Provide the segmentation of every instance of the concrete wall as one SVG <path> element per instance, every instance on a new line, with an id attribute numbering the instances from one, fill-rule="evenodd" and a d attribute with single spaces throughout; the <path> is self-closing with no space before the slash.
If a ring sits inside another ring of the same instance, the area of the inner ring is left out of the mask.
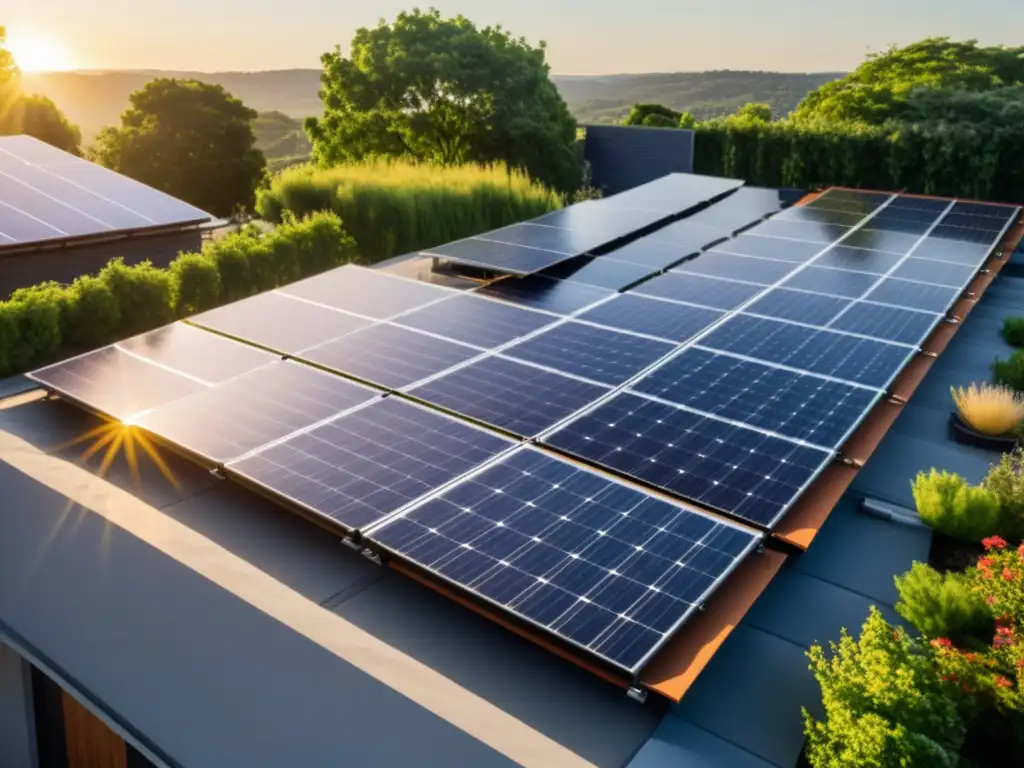
<path id="1" fill-rule="evenodd" d="M 201 245 L 201 234 L 197 229 L 93 244 L 4 255 L 0 254 L 0 301 L 18 288 L 30 286 L 49 280 L 68 283 L 80 276 L 97 272 L 113 258 L 123 257 L 127 263 L 134 264 L 148 259 L 157 266 L 164 267 L 182 251 L 198 250 Z"/>
<path id="2" fill-rule="evenodd" d="M 0 642 L 0 765 L 4 768 L 35 768 L 37 764 L 34 713 L 32 703 L 30 666 L 5 643 Z"/>

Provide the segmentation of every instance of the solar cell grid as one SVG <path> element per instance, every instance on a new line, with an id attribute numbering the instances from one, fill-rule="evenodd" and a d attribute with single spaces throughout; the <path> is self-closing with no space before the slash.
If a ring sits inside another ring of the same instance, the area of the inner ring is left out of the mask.
<path id="1" fill-rule="evenodd" d="M 857 230 L 843 241 L 843 245 L 887 252 L 902 255 L 909 253 L 920 240 L 920 235 L 901 232 L 872 229 L 868 227 Z"/>
<path id="2" fill-rule="evenodd" d="M 788 262 L 799 263 L 806 262 L 822 251 L 825 246 L 820 243 L 755 235 L 753 230 L 749 232 L 715 246 L 714 251 L 772 259 Z"/>
<path id="3" fill-rule="evenodd" d="M 687 217 L 682 221 L 695 225 L 709 227 L 726 235 L 747 226 L 784 207 L 785 202 L 778 190 L 744 186 L 710 206 Z M 669 225 L 664 231 L 679 225 Z"/>
<path id="4" fill-rule="evenodd" d="M 875 304 L 856 302 L 830 324 L 830 328 L 909 345 L 919 345 L 941 319 L 941 315 Z"/>
<path id="5" fill-rule="evenodd" d="M 722 317 L 724 313 L 717 310 L 664 301 L 639 295 L 624 294 L 580 314 L 580 318 L 604 326 L 648 335 L 674 342 L 682 342 L 696 335 Z"/>
<path id="6" fill-rule="evenodd" d="M 858 213 L 852 213 L 804 205 L 799 205 L 790 208 L 772 217 L 771 221 L 784 221 L 801 222 L 813 224 L 825 224 L 851 227 L 860 223 L 865 215 Z"/>
<path id="7" fill-rule="evenodd" d="M 917 259 L 934 260 L 969 266 L 976 268 L 982 264 L 993 249 L 993 245 L 985 245 L 928 236 L 913 251 L 912 256 Z"/>
<path id="8" fill-rule="evenodd" d="M 850 298 L 859 298 L 872 288 L 879 279 L 879 275 L 828 268 L 821 268 L 810 266 L 794 274 L 783 282 L 783 287 Z"/>
<path id="9" fill-rule="evenodd" d="M 672 271 L 675 272 L 724 278 L 770 286 L 798 268 L 794 263 L 762 258 L 742 256 L 713 250 L 707 252 L 696 258 L 685 262 Z"/>
<path id="10" fill-rule="evenodd" d="M 505 304 L 476 296 L 460 295 L 439 304 L 435 304 L 399 317 L 395 322 L 406 327 L 431 333 L 483 349 L 489 349 L 505 344 L 557 321 L 555 316 Z"/>
<path id="11" fill-rule="evenodd" d="M 46 237 L 72 237 L 97 234 L 112 231 L 111 226 L 93 217 L 80 212 L 68 206 L 16 179 L 0 175 L 0 199 L 3 203 L 3 208 L 0 212 L 0 226 L 9 235 L 13 234 L 7 226 L 8 219 L 13 219 L 15 213 L 28 216 L 52 230 L 48 235 L 44 234 L 39 239 Z"/>
<path id="12" fill-rule="evenodd" d="M 687 218 L 657 230 L 642 240 L 671 244 L 685 255 L 698 252 L 718 241 L 731 235 L 732 231 L 697 223 Z"/>
<path id="13" fill-rule="evenodd" d="M 993 217 L 999 219 L 1004 223 L 1016 217 L 1020 210 L 1016 207 L 996 204 L 977 203 L 958 201 L 953 206 L 951 213 L 980 217 Z"/>
<path id="14" fill-rule="evenodd" d="M 276 357 L 272 354 L 181 323 L 174 324 L 118 342 L 117 346 L 123 351 L 211 384 L 222 382 L 272 362 Z"/>
<path id="15" fill-rule="evenodd" d="M 825 196 L 821 196 L 806 204 L 806 207 L 814 209 L 823 209 L 859 215 L 863 217 L 875 211 L 880 205 L 880 203 L 848 199 L 843 199 Z"/>
<path id="16" fill-rule="evenodd" d="M 955 301 L 961 291 L 954 288 L 914 282 L 892 277 L 884 280 L 863 298 L 868 301 L 878 302 L 936 313 L 945 313 Z"/>
<path id="17" fill-rule="evenodd" d="M 359 529 L 377 522 L 418 498 L 445 485 L 511 447 L 513 443 L 491 433 L 393 397 L 385 398 L 228 464 L 229 472 L 294 502 L 349 529 Z"/>
<path id="18" fill-rule="evenodd" d="M 354 265 L 347 265 L 283 287 L 280 292 L 293 296 L 374 319 L 386 319 L 431 303 L 458 296 L 457 292 L 427 283 L 410 280 Z"/>
<path id="19" fill-rule="evenodd" d="M 835 245 L 825 251 L 810 263 L 814 266 L 826 267 L 879 274 L 885 274 L 902 260 L 900 255 L 840 245 Z"/>
<path id="20" fill-rule="evenodd" d="M 992 232 L 987 241 L 991 242 L 1002 229 L 1008 217 L 982 215 L 958 212 L 955 207 L 943 217 L 942 222 L 943 226 L 973 229 Z"/>
<path id="21" fill-rule="evenodd" d="M 371 541 L 630 672 L 639 667 L 759 541 L 756 535 L 683 508 L 527 447 L 370 532 Z"/>
<path id="22" fill-rule="evenodd" d="M 767 236 L 824 244 L 830 243 L 844 236 L 850 231 L 850 227 L 837 224 L 804 220 L 794 221 L 770 219 L 749 230 L 748 235 Z M 815 252 L 822 250 L 818 248 Z"/>
<path id="23" fill-rule="evenodd" d="M 524 222 L 483 233 L 475 237 L 483 240 L 525 246 L 571 255 L 579 255 L 603 243 L 603 238 L 585 230 L 571 230 L 545 226 Z"/>
<path id="24" fill-rule="evenodd" d="M 647 237 L 643 237 L 627 245 L 610 252 L 606 256 L 613 259 L 646 267 L 651 271 L 660 271 L 680 261 L 696 252 L 709 241 L 690 249 L 684 248 L 671 243 L 664 242 Z"/>
<path id="25" fill-rule="evenodd" d="M 424 255 L 443 258 L 462 264 L 519 275 L 528 275 L 550 267 L 576 255 L 572 253 L 561 252 L 476 238 L 470 238 L 438 246 L 422 251 Z M 551 229 L 555 232 L 562 232 L 566 230 Z"/>
<path id="26" fill-rule="evenodd" d="M 636 294 L 706 306 L 723 310 L 734 309 L 765 289 L 764 286 L 672 271 L 654 278 L 639 285 L 630 292 Z"/>
<path id="27" fill-rule="evenodd" d="M 962 288 L 969 282 L 976 271 L 977 267 L 926 259 L 911 257 L 901 263 L 892 273 L 892 277 L 905 279 L 911 281 L 920 281 L 958 288 Z"/>
<path id="28" fill-rule="evenodd" d="M 950 201 L 941 199 L 900 195 L 896 195 L 887 207 L 896 210 L 909 210 L 929 212 L 933 213 L 937 216 L 947 209 Z"/>
<path id="29" fill-rule="evenodd" d="M 825 326 L 849 305 L 848 299 L 778 288 L 769 291 L 745 308 L 744 312 L 820 326 Z"/>
<path id="30" fill-rule="evenodd" d="M 607 298 L 612 295 L 612 291 L 580 282 L 560 280 L 541 275 L 534 275 L 523 278 L 512 277 L 497 281 L 483 287 L 478 291 L 483 295 L 527 307 L 565 315 L 574 313 Z"/>
<path id="31" fill-rule="evenodd" d="M 957 242 L 970 243 L 992 247 L 999 233 L 990 229 L 971 228 L 947 225 L 945 222 L 934 228 L 929 235 L 930 238 L 956 241 Z"/>
<path id="32" fill-rule="evenodd" d="M 599 257 L 595 258 L 580 259 L 564 263 L 545 271 L 545 275 L 555 278 L 573 282 L 577 282 L 614 291 L 619 291 L 646 278 L 656 270 L 641 265 L 618 261 L 611 257 Z"/>

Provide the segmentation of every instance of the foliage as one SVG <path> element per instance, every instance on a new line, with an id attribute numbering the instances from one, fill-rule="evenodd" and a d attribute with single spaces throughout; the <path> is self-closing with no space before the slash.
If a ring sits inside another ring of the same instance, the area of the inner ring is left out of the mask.
<path id="1" fill-rule="evenodd" d="M 757 122 L 770 122 L 772 118 L 771 106 L 763 103 L 747 103 L 738 109 L 732 117 L 735 120 Z"/>
<path id="2" fill-rule="evenodd" d="M 983 434 L 999 436 L 1010 434 L 1024 421 L 1024 395 L 1006 386 L 980 385 L 972 384 L 968 387 L 951 387 L 952 397 L 962 420 L 975 430 Z"/>
<path id="3" fill-rule="evenodd" d="M 1024 393 L 1024 349 L 1014 351 L 1007 359 L 997 358 L 993 364 L 993 377 L 997 384 L 1003 385 Z"/>
<path id="4" fill-rule="evenodd" d="M 1006 317 L 1004 321 L 1001 331 L 1004 340 L 1009 344 L 1019 347 L 1024 347 L 1024 317 Z"/>
<path id="5" fill-rule="evenodd" d="M 695 128 L 697 124 L 697 121 L 694 115 L 690 111 L 686 111 L 681 114 L 678 125 L 679 129 L 691 130 Z"/>
<path id="6" fill-rule="evenodd" d="M 677 111 L 656 103 L 637 103 L 630 109 L 629 113 L 623 121 L 623 125 L 632 126 L 663 127 L 679 127 L 683 116 L 681 112 Z"/>
<path id="7" fill-rule="evenodd" d="M 497 167 L 486 168 L 471 166 L 443 168 L 400 161 L 371 161 L 323 170 L 307 165 L 289 169 L 276 176 L 267 190 L 261 190 L 257 204 L 258 213 L 267 220 L 280 221 L 286 211 L 301 216 L 317 210 L 333 210 L 344 221 L 346 231 L 355 239 L 360 261 L 368 263 L 447 242 L 545 213 L 559 206 L 559 197 L 537 184 L 532 184 L 524 175 Z"/>
<path id="8" fill-rule="evenodd" d="M 251 209 L 255 200 L 255 192 L 265 174 L 265 159 L 256 147 L 252 124 L 257 114 L 221 88 L 196 81 L 158 78 L 131 95 L 129 108 L 121 115 L 121 126 L 102 129 L 91 149 L 91 159 L 218 216 L 230 216 L 240 207 Z"/>
<path id="9" fill-rule="evenodd" d="M 157 269 L 148 262 L 131 266 L 116 258 L 97 275 L 80 277 L 68 287 L 51 282 L 14 292 L 8 301 L 0 302 L 0 377 L 39 366 L 62 356 L 77 353 L 163 325 L 176 318 L 337 266 L 352 260 L 355 243 L 343 231 L 339 217 L 325 211 L 300 220 L 290 218 L 267 235 L 251 227 L 206 244 L 200 254 L 190 253 L 179 256 L 167 269 Z"/>
<path id="10" fill-rule="evenodd" d="M 933 658 L 902 630 L 889 625 L 873 606 L 858 639 L 852 638 L 844 629 L 839 644 L 831 644 L 832 658 L 827 658 L 822 646 L 816 645 L 809 650 L 810 666 L 821 688 L 826 719 L 819 723 L 804 709 L 808 759 L 814 768 L 846 768 L 850 766 L 901 766 L 907 768 L 955 768 L 959 762 L 958 753 L 966 733 L 956 701 L 939 680 Z"/>
<path id="11" fill-rule="evenodd" d="M 325 166 L 377 156 L 399 157 L 444 165 L 502 162 L 561 192 L 570 192 L 580 185 L 580 163 L 576 147 L 576 124 L 549 77 L 544 45 L 535 48 L 498 27 L 478 28 L 463 16 L 444 20 L 438 11 L 400 13 L 392 25 L 382 21 L 375 29 L 357 29 L 347 59 L 338 48 L 322 57 L 324 116 L 306 121 L 316 160 Z"/>
<path id="12" fill-rule="evenodd" d="M 986 490 L 992 493 L 999 499 L 1001 511 L 999 524 L 991 532 L 1000 534 L 1015 543 L 1024 540 L 1024 452 L 1020 447 L 1010 453 L 1002 455 L 999 464 L 992 466 L 982 484 Z"/>
<path id="13" fill-rule="evenodd" d="M 909 572 L 895 579 L 899 600 L 895 607 L 899 614 L 908 621 L 926 638 L 948 637 L 959 646 L 971 645 L 977 641 L 991 636 L 993 629 L 992 615 L 981 594 L 974 590 L 967 577 L 959 573 L 941 574 L 927 564 L 915 562 Z"/>
<path id="14" fill-rule="evenodd" d="M 71 123 L 52 101 L 44 96 L 24 92 L 21 85 L 22 79 L 13 56 L 0 39 L 0 135 L 26 134 L 46 142 L 57 148 L 76 155 L 80 154 L 81 135 L 79 129 Z"/>
<path id="15" fill-rule="evenodd" d="M 920 472 L 912 483 L 912 490 L 917 510 L 922 520 L 934 529 L 953 537 L 970 541 L 978 541 L 997 530 L 1001 519 L 1001 509 L 999 499 L 996 493 L 984 487 L 971 486 L 959 475 L 933 469 L 928 473 Z"/>

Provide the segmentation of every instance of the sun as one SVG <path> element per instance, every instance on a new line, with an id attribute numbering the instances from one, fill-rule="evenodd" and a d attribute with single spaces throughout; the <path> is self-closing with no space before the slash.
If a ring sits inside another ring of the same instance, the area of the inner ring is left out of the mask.
<path id="1" fill-rule="evenodd" d="M 67 51 L 53 39 L 42 36 L 30 34 L 23 34 L 19 35 L 11 34 L 6 44 L 21 71 L 28 73 L 63 70 L 71 68 Z"/>

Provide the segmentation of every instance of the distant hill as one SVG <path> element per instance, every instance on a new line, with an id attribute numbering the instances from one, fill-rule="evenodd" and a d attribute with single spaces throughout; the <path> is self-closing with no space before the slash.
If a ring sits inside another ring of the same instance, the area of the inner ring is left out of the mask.
<path id="1" fill-rule="evenodd" d="M 790 112 L 807 92 L 845 73 L 790 74 L 767 72 L 714 71 L 710 72 L 598 76 L 554 76 L 553 80 L 579 122 L 615 122 L 622 118 L 635 102 L 658 102 L 676 109 L 690 111 L 699 119 L 727 113 L 750 101 L 770 103 L 776 116 Z M 25 89 L 51 97 L 80 128 L 87 143 L 103 126 L 115 123 L 127 105 L 129 95 L 157 76 L 190 77 L 221 85 L 258 112 L 277 112 L 296 119 L 321 113 L 321 103 L 317 95 L 320 85 L 320 70 L 300 69 L 257 72 L 229 72 L 209 73 L 157 70 L 60 72 L 25 75 Z"/>

